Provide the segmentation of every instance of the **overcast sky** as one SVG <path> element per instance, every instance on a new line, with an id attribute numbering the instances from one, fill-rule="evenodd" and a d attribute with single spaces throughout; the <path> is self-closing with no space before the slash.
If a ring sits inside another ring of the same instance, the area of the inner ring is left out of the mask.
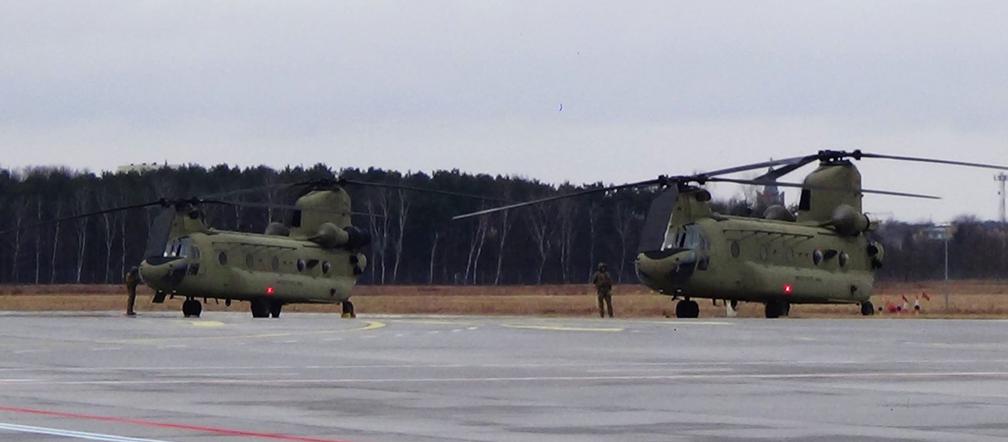
<path id="1" fill-rule="evenodd" d="M 162 2 L 48 1 L 0 2 L 0 167 L 59 164 L 98 171 L 133 162 L 259 165 L 315 164 L 417 170 L 448 169 L 527 176 L 551 182 L 625 182 L 803 154 L 827 147 L 1008 164 L 1008 1 L 845 1 L 629 2 L 556 1 Z M 998 210 L 993 171 L 862 160 L 864 187 L 943 195 L 940 202 L 866 197 L 866 210 L 901 219 L 945 221 L 965 212 L 993 220 Z M 715 194 L 728 198 L 740 189 L 719 184 Z"/>

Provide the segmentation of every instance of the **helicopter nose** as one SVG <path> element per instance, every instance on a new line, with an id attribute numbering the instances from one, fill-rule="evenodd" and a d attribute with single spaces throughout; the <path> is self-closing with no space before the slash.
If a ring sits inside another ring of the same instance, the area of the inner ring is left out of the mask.
<path id="1" fill-rule="evenodd" d="M 164 259 L 159 257 L 159 259 L 147 259 L 141 262 L 139 269 L 139 273 L 142 281 L 146 284 L 158 290 L 171 290 L 180 283 L 186 274 L 187 266 L 183 260 L 179 259 Z"/>
<path id="2" fill-rule="evenodd" d="M 641 252 L 636 258 L 635 265 L 638 276 L 645 284 L 653 287 L 664 285 L 669 282 L 677 281 L 691 275 L 698 260 L 697 252 L 687 249 L 670 249 L 672 250 Z"/>

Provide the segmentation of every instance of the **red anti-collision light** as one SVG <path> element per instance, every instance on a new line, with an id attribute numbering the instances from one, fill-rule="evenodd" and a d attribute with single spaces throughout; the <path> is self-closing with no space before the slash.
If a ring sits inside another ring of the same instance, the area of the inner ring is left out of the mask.
<path id="1" fill-rule="evenodd" d="M 785 284 L 784 287 L 784 293 L 788 295 L 790 295 L 791 294 L 793 290 L 792 285 L 788 284 Z"/>
<path id="2" fill-rule="evenodd" d="M 266 290 L 266 294 L 269 295 L 273 295 L 274 293 L 274 288 L 272 287 L 267 287 Z"/>

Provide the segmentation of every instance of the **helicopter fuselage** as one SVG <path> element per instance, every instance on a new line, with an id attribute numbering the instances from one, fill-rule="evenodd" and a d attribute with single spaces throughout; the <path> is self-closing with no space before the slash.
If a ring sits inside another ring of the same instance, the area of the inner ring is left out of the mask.
<path id="1" fill-rule="evenodd" d="M 845 237 L 831 229 L 785 221 L 733 217 L 714 214 L 693 220 L 687 224 L 670 227 L 662 250 L 639 253 L 636 262 L 638 277 L 645 285 L 663 294 L 673 296 L 755 302 L 784 301 L 791 303 L 860 303 L 869 299 L 874 281 L 870 258 L 867 251 L 869 244 L 864 235 Z"/>
<path id="2" fill-rule="evenodd" d="M 315 242 L 293 238 L 251 233 L 215 231 L 197 232 L 175 238 L 168 243 L 163 256 L 146 258 L 139 267 L 143 282 L 158 292 L 187 297 L 212 298 L 230 300 L 249 300 L 260 299 L 283 303 L 335 303 L 347 300 L 359 274 L 363 271 L 366 264 L 364 255 L 342 248 L 324 248 Z"/>

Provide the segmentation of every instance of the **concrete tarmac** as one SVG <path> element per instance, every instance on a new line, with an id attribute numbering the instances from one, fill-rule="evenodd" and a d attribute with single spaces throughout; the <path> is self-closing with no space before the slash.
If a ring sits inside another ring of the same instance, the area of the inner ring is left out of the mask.
<path id="1" fill-rule="evenodd" d="M 853 440 L 1003 440 L 1008 438 L 1008 322 L 992 320 L 808 319 L 611 320 L 564 318 L 468 317 L 367 317 L 347 321 L 330 314 L 286 314 L 281 319 L 252 319 L 245 313 L 208 312 L 200 320 L 185 320 L 167 312 L 127 318 L 117 313 L 93 314 L 0 312 L 0 441 L 102 440 L 107 441 L 476 441 Z"/>

